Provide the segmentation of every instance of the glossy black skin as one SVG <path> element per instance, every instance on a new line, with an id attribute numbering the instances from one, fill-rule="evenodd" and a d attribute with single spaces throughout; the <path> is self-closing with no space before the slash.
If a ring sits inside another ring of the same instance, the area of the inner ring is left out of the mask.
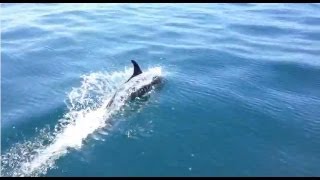
<path id="1" fill-rule="evenodd" d="M 154 87 L 157 85 L 161 84 L 162 82 L 162 78 L 158 76 L 155 76 L 150 84 L 148 84 L 131 93 L 129 97 L 131 97 L 128 99 L 133 100 L 138 97 L 141 97 L 153 89 L 151 88 Z M 110 107 L 113 102 L 115 97 L 117 93 L 118 92 L 116 92 L 106 107 Z M 127 82 L 132 78 L 133 77 L 131 77 Z"/>
<path id="2" fill-rule="evenodd" d="M 134 100 L 136 97 L 140 97 L 144 95 L 151 90 L 152 90 L 152 87 L 156 85 L 161 84 L 162 80 L 162 78 L 158 76 L 153 77 L 153 78 L 151 83 L 144 86 L 136 90 L 134 87 L 133 90 L 134 92 L 131 93 L 129 97 L 130 100 Z M 132 78 L 141 74 L 142 74 L 142 72 L 138 64 L 135 60 L 131 60 L 132 64 L 133 64 L 134 70 L 133 74 L 125 83 L 129 82 Z M 110 106 L 113 102 L 115 97 L 116 97 L 117 92 L 116 92 L 110 101 L 107 105 L 107 107 L 111 107 Z M 123 97 L 121 97 L 121 100 L 123 100 Z"/>
<path id="3" fill-rule="evenodd" d="M 150 91 L 151 89 L 152 91 L 152 87 L 153 87 L 160 84 L 162 81 L 161 77 L 155 76 L 150 84 L 148 84 L 140 88 L 136 91 L 132 93 L 131 92 L 130 99 L 133 100 L 137 97 L 140 97 L 144 95 Z"/>

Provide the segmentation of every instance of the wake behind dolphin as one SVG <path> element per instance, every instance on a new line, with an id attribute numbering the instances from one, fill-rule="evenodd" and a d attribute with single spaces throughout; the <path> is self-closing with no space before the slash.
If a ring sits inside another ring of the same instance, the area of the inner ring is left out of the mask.
<path id="1" fill-rule="evenodd" d="M 39 176 L 45 174 L 47 170 L 55 166 L 55 161 L 69 152 L 69 149 L 80 149 L 88 136 L 93 135 L 97 132 L 103 134 L 105 128 L 109 128 L 112 115 L 117 113 L 125 106 L 128 101 L 144 95 L 148 93 L 162 82 L 162 71 L 160 67 L 150 68 L 142 72 L 138 64 L 132 60 L 134 66 L 133 73 L 129 79 L 126 78 L 132 73 L 131 68 L 123 72 L 116 72 L 112 74 L 98 73 L 93 73 L 83 76 L 82 86 L 74 89 L 68 94 L 69 102 L 68 106 L 69 110 L 55 127 L 53 133 L 46 132 L 39 135 L 33 140 L 21 143 L 17 143 L 4 154 L 3 153 L 1 161 L 2 165 L 1 168 L 3 176 Z M 43 143 L 44 139 L 48 139 L 49 143 Z"/>

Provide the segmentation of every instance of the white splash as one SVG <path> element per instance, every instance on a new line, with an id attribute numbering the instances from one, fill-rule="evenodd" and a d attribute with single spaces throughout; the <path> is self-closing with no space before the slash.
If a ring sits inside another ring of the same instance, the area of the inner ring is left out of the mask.
<path id="1" fill-rule="evenodd" d="M 46 173 L 48 169 L 53 168 L 56 160 L 64 155 L 68 153 L 68 148 L 80 149 L 83 144 L 83 140 L 98 130 L 109 126 L 110 117 L 121 110 L 125 103 L 124 99 L 129 96 L 130 89 L 142 87 L 144 85 L 150 83 L 153 76 L 162 76 L 160 67 L 148 68 L 144 73 L 132 79 L 129 83 L 123 84 L 133 72 L 132 67 L 122 72 L 115 72 L 111 74 L 98 72 L 82 76 L 83 79 L 81 87 L 73 89 L 68 95 L 68 99 L 67 103 L 69 110 L 55 127 L 53 133 L 50 133 L 49 130 L 43 129 L 38 137 L 34 140 L 14 145 L 6 154 L 2 155 L 1 161 L 2 165 L 1 169 L 5 176 L 39 176 Z M 112 97 L 116 90 L 118 92 L 112 105 L 106 110 L 106 106 Z"/>

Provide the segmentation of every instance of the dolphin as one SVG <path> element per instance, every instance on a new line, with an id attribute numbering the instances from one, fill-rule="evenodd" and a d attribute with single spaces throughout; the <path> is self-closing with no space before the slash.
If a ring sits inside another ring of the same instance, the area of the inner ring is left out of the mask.
<path id="1" fill-rule="evenodd" d="M 144 95 L 150 91 L 158 85 L 160 85 L 162 82 L 163 81 L 161 76 L 155 75 L 154 74 L 151 81 L 139 88 L 131 87 L 129 87 L 129 89 L 127 91 L 129 95 L 123 96 L 120 97 L 121 101 L 125 100 L 133 100 L 138 97 L 140 97 Z M 123 84 L 125 85 L 129 83 L 135 79 L 143 74 L 138 64 L 135 60 L 131 60 L 134 70 L 133 68 L 133 72 L 132 76 Z M 117 96 L 117 95 L 120 90 L 117 90 L 107 105 L 107 108 L 111 106 Z M 139 82 L 139 80 L 134 81 L 137 82 Z"/>

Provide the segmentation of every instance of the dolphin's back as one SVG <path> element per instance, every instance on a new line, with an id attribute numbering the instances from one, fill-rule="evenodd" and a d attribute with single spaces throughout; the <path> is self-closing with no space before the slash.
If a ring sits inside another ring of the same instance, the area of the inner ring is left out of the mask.
<path id="1" fill-rule="evenodd" d="M 128 93 L 128 99 L 132 100 L 136 98 L 136 97 L 140 97 L 142 96 L 151 90 L 154 85 L 159 84 L 162 82 L 161 77 L 157 76 L 156 76 L 152 79 L 151 83 L 145 85 L 137 89 L 135 88 L 137 87 L 131 87 L 133 91 L 134 92 L 130 92 L 130 96 Z M 138 74 L 142 74 L 142 72 L 138 64 L 133 60 L 130 61 L 133 63 L 134 69 L 133 75 L 126 81 L 126 83 L 132 79 L 134 77 L 140 75 Z M 110 107 L 113 103 L 118 93 L 118 91 L 116 91 L 113 96 L 109 102 L 106 107 Z M 124 97 L 120 97 L 122 102 L 122 98 Z M 127 99 L 126 97 L 125 101 Z"/>
<path id="2" fill-rule="evenodd" d="M 131 61 L 134 67 L 133 75 L 124 83 L 126 83 L 134 77 L 142 73 L 142 72 L 139 66 L 136 61 L 132 60 Z M 106 107 L 110 107 L 111 103 L 112 104 L 117 93 L 116 91 L 115 93 L 109 102 Z"/>

